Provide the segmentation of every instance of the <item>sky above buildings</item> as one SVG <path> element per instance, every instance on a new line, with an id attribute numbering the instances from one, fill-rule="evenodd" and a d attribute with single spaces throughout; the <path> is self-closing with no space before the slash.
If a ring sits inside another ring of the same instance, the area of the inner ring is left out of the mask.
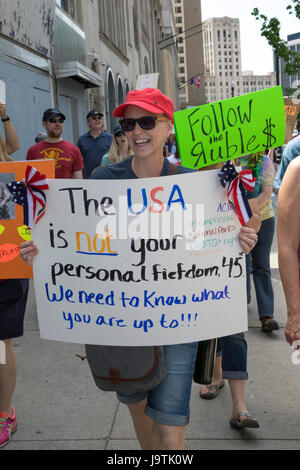
<path id="1" fill-rule="evenodd" d="M 256 74 L 264 74 L 273 71 L 273 58 L 272 49 L 268 44 L 266 39 L 261 36 L 260 30 L 262 22 L 258 21 L 250 14 L 256 6 L 259 9 L 261 14 L 265 14 L 268 18 L 277 17 L 281 24 L 281 37 L 287 41 L 287 35 L 300 32 L 300 22 L 295 15 L 289 15 L 286 10 L 286 6 L 292 3 L 288 0 L 201 0 L 202 12 L 202 21 L 212 17 L 220 17 L 227 16 L 233 18 L 239 18 L 240 22 L 241 43 L 242 71 L 252 70 Z"/>

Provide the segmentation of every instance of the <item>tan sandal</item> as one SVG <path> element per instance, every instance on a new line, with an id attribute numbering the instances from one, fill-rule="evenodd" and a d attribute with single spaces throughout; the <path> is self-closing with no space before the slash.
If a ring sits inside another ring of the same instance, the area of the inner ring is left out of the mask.
<path id="1" fill-rule="evenodd" d="M 213 384 L 211 384 L 207 386 L 208 390 L 208 392 L 202 393 L 201 390 L 199 394 L 201 398 L 206 399 L 212 399 L 216 397 L 217 397 L 218 394 L 220 389 L 224 387 L 225 383 L 225 382 L 223 379 L 222 381 L 215 385 Z"/>
<path id="2" fill-rule="evenodd" d="M 260 427 L 258 421 L 254 418 L 252 417 L 250 413 L 245 413 L 239 412 L 237 418 L 231 418 L 230 421 L 230 425 L 235 428 L 239 429 L 248 428 L 258 428 Z M 242 417 L 245 419 L 240 419 Z"/>

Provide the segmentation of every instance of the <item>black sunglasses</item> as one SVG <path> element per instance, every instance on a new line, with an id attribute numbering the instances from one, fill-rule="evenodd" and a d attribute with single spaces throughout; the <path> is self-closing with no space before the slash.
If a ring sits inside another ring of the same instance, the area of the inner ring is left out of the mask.
<path id="1" fill-rule="evenodd" d="M 120 137 L 125 135 L 124 131 L 117 131 L 119 132 L 115 133 L 115 137 Z"/>
<path id="2" fill-rule="evenodd" d="M 167 117 L 161 116 L 147 116 L 136 119 L 131 118 L 120 120 L 119 122 L 124 132 L 128 132 L 133 131 L 136 125 L 137 122 L 143 130 L 153 130 L 156 124 L 156 121 L 167 121 L 168 119 Z"/>
<path id="3" fill-rule="evenodd" d="M 64 119 L 62 118 L 57 119 L 53 118 L 52 118 L 48 120 L 50 121 L 48 122 L 53 123 L 58 123 L 56 122 L 60 123 L 63 123 L 64 121 Z"/>

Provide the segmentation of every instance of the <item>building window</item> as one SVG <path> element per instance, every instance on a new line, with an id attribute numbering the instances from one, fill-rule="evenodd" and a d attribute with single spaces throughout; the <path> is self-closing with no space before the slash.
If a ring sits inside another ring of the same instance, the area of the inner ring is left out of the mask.
<path id="1" fill-rule="evenodd" d="M 100 32 L 104 34 L 122 53 L 126 55 L 126 43 L 125 6 L 123 0 L 116 0 L 113 2 L 110 0 L 98 0 L 99 18 L 99 22 Z M 135 27 L 136 21 L 136 10 L 137 9 L 133 8 L 133 18 L 134 30 L 135 44 L 137 45 L 138 38 L 137 37 L 137 32 Z"/>
<path id="2" fill-rule="evenodd" d="M 67 13 L 68 13 L 71 18 L 76 22 L 81 25 L 82 23 L 82 18 L 81 5 L 79 0 L 56 0 L 57 5 L 58 5 Z"/>

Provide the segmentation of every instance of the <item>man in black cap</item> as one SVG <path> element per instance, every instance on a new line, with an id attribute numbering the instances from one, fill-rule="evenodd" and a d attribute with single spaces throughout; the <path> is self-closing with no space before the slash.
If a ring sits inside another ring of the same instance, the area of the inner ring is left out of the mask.
<path id="1" fill-rule="evenodd" d="M 89 178 L 93 170 L 101 165 L 103 155 L 109 151 L 113 137 L 112 135 L 103 130 L 103 114 L 95 110 L 91 110 L 87 115 L 87 125 L 89 128 L 89 132 L 79 137 L 77 144 L 83 157 L 84 167 L 83 177 L 87 179 Z"/>
<path id="2" fill-rule="evenodd" d="M 45 111 L 43 115 L 43 120 L 42 124 L 47 134 L 45 139 L 29 148 L 27 153 L 26 160 L 30 160 L 51 159 L 55 160 L 55 178 L 82 178 L 83 161 L 82 156 L 79 150 L 76 146 L 62 138 L 63 124 L 66 118 L 64 114 L 59 109 L 51 108 Z"/>

